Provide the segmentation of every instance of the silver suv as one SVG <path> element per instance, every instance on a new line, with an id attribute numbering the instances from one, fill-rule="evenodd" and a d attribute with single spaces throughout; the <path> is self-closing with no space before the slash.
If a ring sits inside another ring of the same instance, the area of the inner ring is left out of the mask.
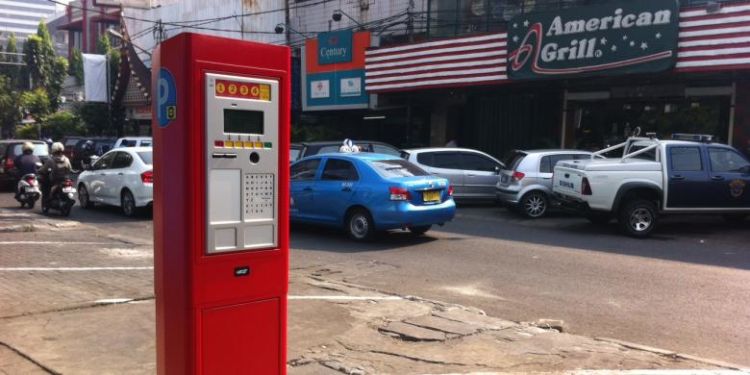
<path id="1" fill-rule="evenodd" d="M 454 189 L 454 198 L 461 200 L 487 200 L 491 201 L 495 199 L 495 185 L 498 180 L 498 173 L 504 166 L 501 162 L 486 153 L 473 149 L 440 147 L 442 148 L 428 148 L 403 150 L 402 157 L 433 175 L 447 178 Z"/>
<path id="2" fill-rule="evenodd" d="M 514 150 L 507 159 L 506 168 L 501 171 L 496 187 L 496 196 L 498 201 L 506 205 L 510 208 L 516 208 L 528 218 L 540 218 L 548 212 L 552 198 L 552 178 L 555 165 L 562 160 L 578 160 L 591 158 L 592 152 L 573 150 L 556 149 L 552 150 L 530 150 L 526 151 Z"/>

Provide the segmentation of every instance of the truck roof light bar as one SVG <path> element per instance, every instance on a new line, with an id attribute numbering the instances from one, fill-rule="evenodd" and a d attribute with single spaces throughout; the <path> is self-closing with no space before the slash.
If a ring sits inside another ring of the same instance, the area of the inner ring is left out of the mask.
<path id="1" fill-rule="evenodd" d="M 672 140 L 691 141 L 699 142 L 710 143 L 714 141 L 714 135 L 704 134 L 680 133 L 673 133 L 672 136 Z"/>

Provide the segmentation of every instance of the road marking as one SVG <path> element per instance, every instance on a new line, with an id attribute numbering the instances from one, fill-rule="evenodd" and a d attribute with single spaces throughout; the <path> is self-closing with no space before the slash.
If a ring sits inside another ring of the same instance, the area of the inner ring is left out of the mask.
<path id="1" fill-rule="evenodd" d="M 0 267 L 0 272 L 6 271 L 8 272 L 19 271 L 23 272 L 34 271 L 39 271 L 43 272 L 48 271 L 53 271 L 51 272 L 60 271 L 65 272 L 70 271 L 74 272 L 87 271 L 114 271 L 145 270 L 152 270 L 155 268 L 148 266 L 150 267 Z"/>
<path id="2" fill-rule="evenodd" d="M 301 296 L 291 295 L 287 297 L 290 300 L 317 300 L 350 301 L 373 300 L 382 300 L 386 301 L 397 300 L 403 300 L 404 298 L 397 296 L 337 296 L 329 295 L 307 296 Z"/>
<path id="3" fill-rule="evenodd" d="M 73 242 L 67 241 L 63 242 L 59 241 L 0 241 L 0 245 L 112 245 L 115 243 L 109 242 Z"/>

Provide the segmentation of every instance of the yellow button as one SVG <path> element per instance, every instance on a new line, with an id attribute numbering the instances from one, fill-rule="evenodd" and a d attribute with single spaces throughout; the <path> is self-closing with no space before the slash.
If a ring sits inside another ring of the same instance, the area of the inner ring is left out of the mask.
<path id="1" fill-rule="evenodd" d="M 224 142 L 224 146 L 227 148 L 231 148 L 234 147 L 234 141 L 228 140 Z"/>
<path id="2" fill-rule="evenodd" d="M 246 148 L 253 148 L 253 142 L 247 141 L 245 141 L 243 145 L 245 149 Z"/>
<path id="3" fill-rule="evenodd" d="M 263 143 L 261 142 L 255 142 L 254 145 L 255 148 L 262 149 L 263 147 Z"/>

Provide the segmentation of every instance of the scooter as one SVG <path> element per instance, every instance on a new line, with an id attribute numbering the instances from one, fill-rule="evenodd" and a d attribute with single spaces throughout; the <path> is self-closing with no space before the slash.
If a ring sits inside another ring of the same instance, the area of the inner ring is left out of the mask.
<path id="1" fill-rule="evenodd" d="M 59 210 L 62 215 L 66 217 L 70 215 L 71 209 L 75 202 L 76 191 L 72 178 L 65 178 L 62 182 L 52 186 L 50 190 L 50 196 L 48 200 L 42 200 L 42 211 L 45 215 L 51 209 Z"/>
<path id="2" fill-rule="evenodd" d="M 22 176 L 17 185 L 17 187 L 15 199 L 21 204 L 21 208 L 27 206 L 31 209 L 33 208 L 37 200 L 42 196 L 36 174 L 27 174 Z"/>

